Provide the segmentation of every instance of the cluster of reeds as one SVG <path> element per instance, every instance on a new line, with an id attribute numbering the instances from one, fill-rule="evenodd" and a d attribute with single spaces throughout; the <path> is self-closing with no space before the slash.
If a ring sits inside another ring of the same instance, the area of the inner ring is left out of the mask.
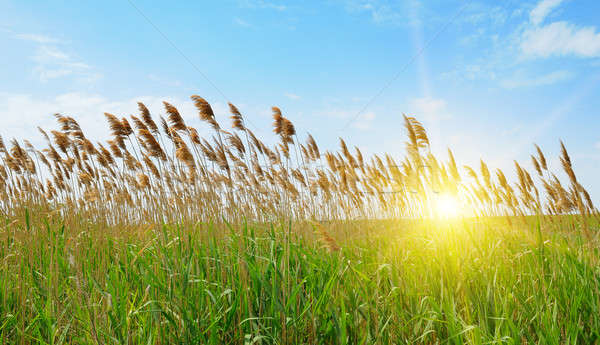
<path id="1" fill-rule="evenodd" d="M 40 128 L 49 146 L 39 151 L 25 139 L 22 143 L 13 139 L 7 146 L 0 140 L 2 163 L 0 167 L 0 211 L 9 217 L 18 210 L 27 208 L 80 216 L 86 219 L 114 224 L 121 223 L 206 221 L 212 219 L 268 221 L 281 218 L 304 219 L 337 219 L 435 216 L 438 195 L 448 195 L 460 202 L 466 216 L 523 216 L 531 214 L 553 215 L 575 213 L 585 217 L 598 214 L 588 193 L 579 183 L 563 142 L 560 160 L 569 180 L 568 186 L 549 170 L 546 159 L 540 148 L 532 158 L 533 173 L 515 161 L 518 181 L 510 183 L 501 169 L 492 173 L 482 160 L 478 169 L 458 166 L 450 149 L 445 162 L 432 155 L 426 130 L 416 118 L 404 116 L 404 124 L 407 131 L 406 156 L 399 161 L 387 154 L 365 157 L 357 147 L 351 149 L 340 137 L 340 150 L 322 152 L 311 134 L 303 141 L 298 137 L 294 126 L 277 107 L 273 107 L 274 133 L 280 138 L 275 146 L 266 145 L 248 128 L 239 109 L 229 103 L 233 130 L 224 130 L 216 120 L 210 104 L 201 96 L 192 97 L 201 120 L 209 124 L 214 133 L 209 139 L 201 137 L 196 128 L 187 125 L 175 106 L 164 101 L 165 115 L 156 122 L 145 105 L 139 102 L 139 115 L 121 118 L 105 112 L 112 138 L 104 143 L 94 143 L 85 135 L 75 118 L 55 114 L 60 128 L 47 133 Z"/>

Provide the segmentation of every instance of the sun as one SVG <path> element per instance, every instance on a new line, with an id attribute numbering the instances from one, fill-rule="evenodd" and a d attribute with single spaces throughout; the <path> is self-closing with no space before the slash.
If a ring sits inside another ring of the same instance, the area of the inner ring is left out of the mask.
<path id="1" fill-rule="evenodd" d="M 452 196 L 447 194 L 441 194 L 436 198 L 435 207 L 435 211 L 437 216 L 443 218 L 455 218 L 460 216 L 461 212 L 461 204 L 459 200 Z"/>

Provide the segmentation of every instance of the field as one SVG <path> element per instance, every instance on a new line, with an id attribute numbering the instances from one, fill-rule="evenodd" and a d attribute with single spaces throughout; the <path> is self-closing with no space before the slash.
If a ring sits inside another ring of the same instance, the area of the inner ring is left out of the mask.
<path id="1" fill-rule="evenodd" d="M 58 344 L 273 344 L 538 344 L 590 344 L 598 342 L 600 326 L 600 303 L 597 243 L 593 247 L 573 229 L 563 230 L 557 224 L 540 226 L 535 218 L 512 228 L 494 221 L 445 223 L 359 222 L 330 225 L 330 238 L 334 243 L 319 241 L 320 236 L 308 224 L 246 225 L 230 227 L 207 224 L 122 229 L 96 227 L 69 229 L 56 222 L 28 230 L 11 226 L 4 230 L 0 250 L 3 259 L 0 274 L 0 338 L 4 344 L 33 343 Z"/>
<path id="2" fill-rule="evenodd" d="M 515 163 L 517 181 L 511 183 L 500 169 L 492 173 L 482 160 L 478 168 L 458 166 L 450 149 L 445 162 L 433 156 L 425 129 L 415 118 L 404 116 L 408 151 L 399 164 L 389 155 L 366 157 L 356 147 L 353 154 L 341 138 L 339 152 L 321 152 L 311 135 L 302 145 L 291 122 L 273 107 L 274 131 L 279 141 L 269 148 L 250 131 L 237 107 L 230 105 L 234 132 L 222 130 L 206 100 L 193 95 L 201 118 L 214 133 L 210 141 L 200 137 L 196 129 L 187 125 L 175 107 L 165 102 L 166 117 L 157 126 L 147 108 L 140 103 L 140 115 L 129 120 L 106 114 L 113 137 L 106 144 L 93 144 L 72 117 L 56 115 L 60 128 L 47 133 L 48 147 L 40 151 L 28 142 L 1 144 L 2 162 L 0 173 L 2 226 L 0 230 L 0 344 L 546 344 L 592 344 L 600 342 L 600 287 L 598 226 L 599 214 L 585 188 L 579 184 L 565 145 L 561 142 L 561 178 L 549 167 L 539 146 L 531 158 L 534 178 L 523 164 Z"/>

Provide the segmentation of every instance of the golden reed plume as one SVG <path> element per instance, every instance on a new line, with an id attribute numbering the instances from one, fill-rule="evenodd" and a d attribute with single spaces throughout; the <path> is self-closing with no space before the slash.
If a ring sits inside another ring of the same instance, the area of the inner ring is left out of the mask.
<path id="1" fill-rule="evenodd" d="M 27 141 L 12 140 L 6 146 L 0 137 L 0 211 L 9 218 L 25 207 L 111 224 L 153 222 L 194 222 L 214 219 L 267 221 L 284 218 L 323 220 L 358 218 L 414 218 L 435 216 L 436 202 L 441 195 L 460 202 L 464 216 L 511 216 L 575 214 L 585 217 L 599 216 L 589 194 L 578 181 L 565 145 L 561 142 L 561 166 L 566 175 L 567 186 L 550 170 L 542 150 L 536 145 L 531 161 L 537 182 L 522 164 L 515 162 L 516 182 L 510 183 L 502 170 L 491 171 L 482 159 L 477 169 L 467 166 L 460 170 L 451 150 L 444 162 L 430 151 L 430 140 L 424 127 L 416 118 L 403 115 L 404 125 L 407 133 L 406 156 L 398 160 L 385 153 L 365 158 L 357 147 L 352 148 L 340 137 L 340 151 L 321 151 L 311 134 L 301 143 L 293 124 L 278 107 L 273 107 L 273 130 L 280 140 L 273 146 L 267 145 L 246 127 L 243 115 L 235 105 L 229 104 L 232 132 L 223 130 L 216 119 L 212 107 L 204 98 L 194 94 L 192 98 L 201 120 L 210 125 L 214 133 L 208 137 L 201 137 L 197 129 L 187 125 L 176 107 L 163 101 L 167 116 L 156 123 L 146 105 L 138 103 L 139 115 L 120 119 L 111 113 L 104 113 L 112 137 L 104 144 L 90 142 L 75 119 L 56 114 L 59 128 L 48 133 L 39 127 L 49 146 L 39 151 Z M 321 234 L 329 248 L 335 251 L 335 244 Z"/>

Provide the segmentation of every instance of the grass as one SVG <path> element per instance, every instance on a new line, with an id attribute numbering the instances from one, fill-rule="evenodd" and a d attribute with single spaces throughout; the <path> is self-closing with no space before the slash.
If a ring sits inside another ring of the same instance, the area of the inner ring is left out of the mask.
<path id="1" fill-rule="evenodd" d="M 560 224 L 576 224 L 568 218 L 550 223 L 533 217 L 509 226 L 501 218 L 439 222 L 395 221 L 355 221 L 330 223 L 324 228 L 341 249 L 329 251 L 312 225 L 300 222 L 277 224 L 207 224 L 117 228 L 102 228 L 97 225 L 74 229 L 51 217 L 41 221 L 29 217 L 19 222 L 7 223 L 0 233 L 0 343 L 5 344 L 521 344 L 591 344 L 600 342 L 600 273 L 598 269 L 598 246 L 581 236 L 581 231 Z"/>

